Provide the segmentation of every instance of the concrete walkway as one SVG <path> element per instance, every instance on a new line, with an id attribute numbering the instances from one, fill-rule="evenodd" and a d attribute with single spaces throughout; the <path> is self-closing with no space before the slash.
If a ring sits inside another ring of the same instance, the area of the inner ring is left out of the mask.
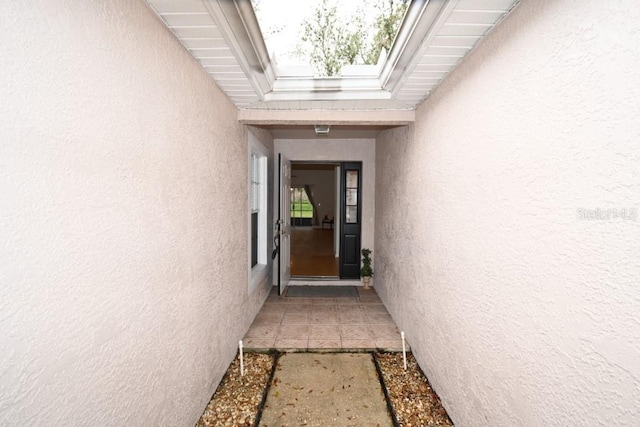
<path id="1" fill-rule="evenodd" d="M 280 358 L 262 415 L 260 425 L 265 427 L 286 426 L 391 426 L 392 423 L 371 354 L 365 353 L 284 353 Z"/>

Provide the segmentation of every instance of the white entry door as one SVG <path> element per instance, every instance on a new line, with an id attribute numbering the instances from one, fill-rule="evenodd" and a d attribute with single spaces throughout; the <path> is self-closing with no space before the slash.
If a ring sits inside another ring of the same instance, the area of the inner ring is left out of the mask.
<path id="1" fill-rule="evenodd" d="M 290 242 L 291 230 L 290 206 L 291 198 L 291 162 L 281 154 L 279 154 L 279 194 L 278 217 L 279 248 L 278 265 L 278 282 L 279 294 L 283 295 L 291 276 Z"/>

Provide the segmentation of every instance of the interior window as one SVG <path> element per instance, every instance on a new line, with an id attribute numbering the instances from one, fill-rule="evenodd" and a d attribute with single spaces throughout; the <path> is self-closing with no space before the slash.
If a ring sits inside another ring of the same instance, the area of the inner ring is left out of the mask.
<path id="1" fill-rule="evenodd" d="M 297 226 L 311 226 L 314 212 L 314 208 L 304 187 L 295 187 L 291 189 L 291 215 L 292 225 Z"/>

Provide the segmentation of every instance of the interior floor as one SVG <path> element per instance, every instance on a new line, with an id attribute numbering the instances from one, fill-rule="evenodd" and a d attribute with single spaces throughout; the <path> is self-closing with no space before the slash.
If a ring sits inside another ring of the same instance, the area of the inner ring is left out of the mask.
<path id="1" fill-rule="evenodd" d="M 322 229 L 310 227 L 292 227 L 291 232 L 291 275 L 297 277 L 328 277 L 337 278 L 339 275 L 339 259 L 335 257 L 334 248 L 334 229 Z"/>
<path id="2" fill-rule="evenodd" d="M 402 342 L 400 332 L 383 304 L 373 288 L 365 289 L 358 287 L 358 297 L 324 298 L 280 297 L 275 286 L 244 338 L 243 343 L 246 349 L 260 351 L 272 349 L 286 350 L 333 349 L 380 349 L 392 351 L 402 350 Z"/>

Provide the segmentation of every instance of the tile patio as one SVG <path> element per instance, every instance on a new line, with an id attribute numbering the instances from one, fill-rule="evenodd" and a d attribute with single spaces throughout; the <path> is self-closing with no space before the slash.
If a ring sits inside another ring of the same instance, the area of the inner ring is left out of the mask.
<path id="1" fill-rule="evenodd" d="M 260 351 L 275 349 L 282 351 L 289 350 L 357 350 L 355 349 L 398 351 L 402 350 L 400 332 L 379 298 L 373 289 L 366 290 L 357 287 L 358 297 L 323 298 L 280 297 L 274 288 L 243 339 L 243 345 L 247 350 Z"/>

